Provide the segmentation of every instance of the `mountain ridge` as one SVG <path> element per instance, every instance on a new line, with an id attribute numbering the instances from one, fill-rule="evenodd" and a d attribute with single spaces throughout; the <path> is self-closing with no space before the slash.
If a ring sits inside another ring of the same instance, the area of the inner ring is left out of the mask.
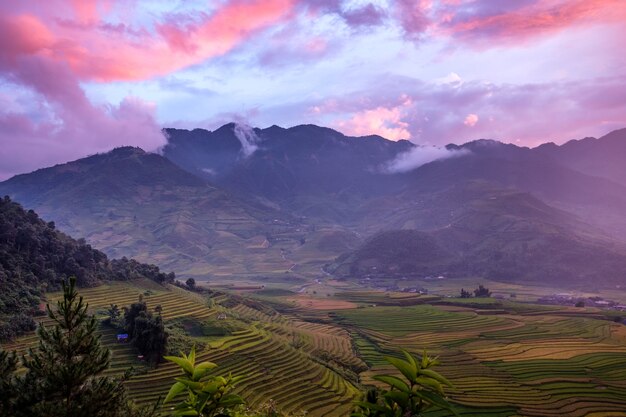
<path id="1" fill-rule="evenodd" d="M 578 153 L 567 150 L 566 164 L 559 161 L 562 144 L 530 148 L 484 139 L 460 145 L 448 145 L 444 151 L 416 160 L 419 166 L 406 172 L 389 173 L 381 169 L 400 156 L 407 157 L 428 150 L 406 141 L 394 142 L 375 135 L 359 138 L 347 136 L 332 129 L 311 125 L 257 129 L 230 123 L 212 132 L 204 129 L 166 129 L 168 143 L 159 155 L 128 147 L 25 174 L 0 183 L 0 193 L 6 193 L 56 221 L 66 231 L 80 235 L 113 256 L 137 256 L 141 260 L 153 259 L 160 265 L 192 276 L 277 274 L 310 275 L 341 253 L 349 253 L 369 238 L 385 231 L 410 230 L 426 234 L 439 230 L 438 239 L 449 241 L 444 227 L 462 220 L 455 216 L 472 205 L 475 220 L 490 215 L 491 206 L 474 202 L 518 194 L 527 197 L 508 197 L 509 205 L 498 210 L 508 210 L 516 225 L 535 224 L 539 236 L 562 222 L 560 235 L 582 239 L 581 247 L 605 246 L 611 252 L 626 240 L 626 185 L 622 185 L 617 170 L 611 178 L 584 170 L 609 154 L 611 147 L 626 143 L 625 129 L 587 142 L 602 145 L 600 150 L 586 153 L 579 168 L 576 163 Z M 490 223 L 485 222 L 482 230 L 474 230 L 473 246 L 488 240 Z M 536 211 L 537 219 L 526 217 L 540 203 L 549 208 Z M 494 240 L 484 250 L 495 251 L 502 241 Z M 338 245 L 315 246 L 316 242 L 344 242 Z"/>

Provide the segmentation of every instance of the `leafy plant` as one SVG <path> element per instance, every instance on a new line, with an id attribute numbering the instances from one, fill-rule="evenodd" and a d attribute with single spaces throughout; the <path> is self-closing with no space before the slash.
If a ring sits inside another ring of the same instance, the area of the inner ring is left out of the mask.
<path id="1" fill-rule="evenodd" d="M 235 383 L 244 378 L 240 376 L 233 377 L 230 373 L 227 377 L 211 375 L 211 370 L 218 366 L 211 362 L 203 362 L 196 365 L 195 345 L 188 356 L 182 353 L 182 357 L 166 356 L 165 359 L 178 365 L 184 376 L 174 379 L 177 381 L 170 389 L 164 401 L 164 405 L 173 400 L 180 394 L 187 391 L 187 399 L 175 406 L 172 415 L 177 416 L 222 417 L 231 416 L 231 408 L 243 404 L 243 400 L 237 395 L 230 393 Z"/>
<path id="2" fill-rule="evenodd" d="M 374 389 L 367 392 L 365 400 L 357 403 L 357 408 L 351 417 L 422 417 L 424 412 L 432 408 L 438 408 L 446 410 L 457 416 L 457 414 L 445 397 L 444 387 L 453 387 L 450 382 L 431 368 L 439 364 L 438 359 L 429 357 L 425 351 L 422 358 L 418 358 L 403 350 L 406 360 L 390 357 L 385 359 L 404 375 L 404 379 L 391 375 L 378 375 L 373 378 L 389 386 L 389 389 L 380 391 Z"/>

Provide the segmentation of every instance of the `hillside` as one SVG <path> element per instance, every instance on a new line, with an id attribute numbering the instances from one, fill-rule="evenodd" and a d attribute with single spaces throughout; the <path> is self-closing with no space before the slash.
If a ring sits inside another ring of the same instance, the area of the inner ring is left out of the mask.
<path id="1" fill-rule="evenodd" d="M 0 184 L 0 194 L 7 194 L 27 207 L 54 221 L 60 229 L 72 235 L 82 236 L 90 243 L 113 257 L 128 256 L 181 272 L 195 274 L 210 272 L 246 272 L 250 257 L 242 249 L 255 245 L 292 228 L 292 218 L 261 205 L 246 203 L 202 179 L 188 173 L 161 156 L 144 152 L 140 149 L 127 147 L 16 177 Z M 253 258 L 281 264 L 281 258 L 277 251 L 262 251 Z"/>
<path id="2" fill-rule="evenodd" d="M 626 246 L 615 242 L 574 216 L 550 207 L 531 195 L 510 190 L 503 190 L 481 183 L 470 182 L 439 193 L 426 207 L 438 207 L 440 216 L 431 216 L 427 208 L 421 211 L 414 207 L 414 225 L 422 218 L 428 219 L 432 227 L 427 231 L 405 230 L 386 230 L 376 234 L 356 250 L 342 255 L 328 268 L 330 272 L 346 277 L 360 277 L 382 278 L 444 276 L 451 278 L 469 276 L 483 277 L 495 280 L 530 283 L 547 282 L 565 287 L 593 288 L 599 283 L 606 285 L 618 285 L 624 282 L 623 272 L 626 268 Z M 408 213 L 401 213 L 399 217 L 408 218 Z"/>
<path id="3" fill-rule="evenodd" d="M 175 275 L 162 273 L 157 266 L 143 264 L 125 258 L 110 261 L 104 253 L 94 249 L 82 239 L 75 240 L 56 229 L 54 222 L 45 222 L 32 210 L 26 211 L 18 204 L 5 197 L 0 202 L 0 289 L 0 340 L 10 338 L 23 331 L 33 329 L 35 324 L 32 317 L 41 313 L 42 298 L 45 292 L 59 290 L 62 281 L 70 276 L 76 276 L 78 285 L 84 287 L 96 286 L 106 280 L 127 280 L 140 277 L 148 278 L 158 282 L 173 282 Z"/>
<path id="4" fill-rule="evenodd" d="M 609 179 L 582 172 L 560 163 L 559 159 L 553 159 L 533 150 L 493 141 L 476 141 L 457 147 L 468 151 L 464 157 L 437 161 L 423 166 L 410 173 L 411 180 L 404 192 L 409 197 L 443 189 L 468 180 L 486 181 L 499 187 L 516 189 L 520 191 L 530 193 L 550 205 L 578 216 L 620 240 L 626 240 L 626 219 L 623 215 L 626 210 L 626 187 Z"/>

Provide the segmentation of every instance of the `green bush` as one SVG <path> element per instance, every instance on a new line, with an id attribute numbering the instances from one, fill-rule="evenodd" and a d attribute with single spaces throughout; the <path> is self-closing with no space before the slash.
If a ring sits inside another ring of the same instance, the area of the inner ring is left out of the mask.
<path id="1" fill-rule="evenodd" d="M 438 360 L 431 358 L 424 352 L 422 358 L 417 358 L 403 350 L 406 360 L 390 357 L 385 359 L 404 375 L 404 379 L 391 375 L 378 375 L 373 378 L 390 386 L 385 391 L 371 390 L 366 394 L 365 400 L 357 403 L 356 410 L 352 413 L 352 417 L 400 417 L 409 416 L 413 417 L 422 416 L 425 411 L 434 408 L 443 409 L 457 415 L 449 402 L 445 399 L 444 386 L 451 387 L 451 383 L 432 368 L 439 364 Z"/>

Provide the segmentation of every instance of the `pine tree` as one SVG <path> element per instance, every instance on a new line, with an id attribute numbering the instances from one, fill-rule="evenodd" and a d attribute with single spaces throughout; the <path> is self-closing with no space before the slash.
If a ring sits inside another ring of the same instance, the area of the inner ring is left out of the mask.
<path id="1" fill-rule="evenodd" d="M 88 315 L 86 305 L 75 289 L 76 278 L 71 278 L 69 284 L 63 283 L 63 299 L 57 303 L 56 312 L 47 306 L 48 315 L 56 324 L 52 329 L 41 325 L 38 330 L 40 341 L 37 349 L 29 349 L 29 355 L 22 358 L 23 365 L 28 371 L 21 381 L 21 393 L 16 412 L 16 416 L 77 417 L 119 417 L 131 414 L 123 385 L 119 381 L 109 377 L 99 376 L 101 372 L 108 368 L 110 360 L 110 352 L 100 344 L 100 337 L 96 331 L 99 324 L 94 317 Z"/>
<path id="2" fill-rule="evenodd" d="M 17 368 L 17 358 L 15 352 L 10 353 L 5 351 L 0 350 L 0 416 L 10 416 L 14 414 L 13 409 L 16 398 L 18 393 L 15 376 L 14 374 Z"/>

